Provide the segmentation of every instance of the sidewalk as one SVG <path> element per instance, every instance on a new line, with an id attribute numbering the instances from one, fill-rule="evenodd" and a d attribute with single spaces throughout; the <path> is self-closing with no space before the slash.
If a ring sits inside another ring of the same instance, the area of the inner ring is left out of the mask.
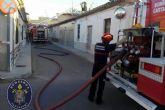
<path id="1" fill-rule="evenodd" d="M 31 44 L 27 44 L 21 49 L 20 54 L 17 60 L 15 65 L 12 70 L 13 71 L 8 72 L 0 71 L 0 81 L 8 81 L 21 78 L 25 78 L 29 77 L 32 73 L 31 64 Z"/>
<path id="2" fill-rule="evenodd" d="M 80 50 L 75 48 L 69 47 L 63 45 L 52 41 L 52 43 L 60 47 L 72 52 L 73 53 L 87 60 L 92 63 L 94 62 L 94 55 L 91 54 L 87 52 L 84 52 Z"/>

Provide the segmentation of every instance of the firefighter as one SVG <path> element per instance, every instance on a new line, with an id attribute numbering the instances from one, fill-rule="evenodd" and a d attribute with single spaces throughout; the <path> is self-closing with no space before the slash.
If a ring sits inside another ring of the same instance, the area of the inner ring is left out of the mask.
<path id="1" fill-rule="evenodd" d="M 33 30 L 31 29 L 29 33 L 30 44 L 31 43 L 33 42 Z"/>
<path id="2" fill-rule="evenodd" d="M 93 66 L 92 77 L 99 71 L 107 64 L 107 58 L 109 54 L 109 52 L 113 51 L 116 47 L 116 45 L 119 45 L 115 43 L 116 44 L 109 44 L 113 39 L 113 35 L 109 34 L 104 34 L 102 37 L 102 42 L 100 43 L 96 43 L 95 47 L 94 62 Z M 96 104 L 101 104 L 102 102 L 103 90 L 104 90 L 106 75 L 106 69 L 103 74 L 91 84 L 91 85 L 88 98 L 89 101 L 93 102 L 94 100 L 95 95 L 97 87 L 97 82 L 98 84 L 98 88 L 96 100 Z"/>
<path id="3" fill-rule="evenodd" d="M 27 30 L 26 35 L 26 41 L 28 44 L 32 41 L 30 41 L 30 35 L 31 37 L 30 32 L 31 34 L 30 30 Z"/>

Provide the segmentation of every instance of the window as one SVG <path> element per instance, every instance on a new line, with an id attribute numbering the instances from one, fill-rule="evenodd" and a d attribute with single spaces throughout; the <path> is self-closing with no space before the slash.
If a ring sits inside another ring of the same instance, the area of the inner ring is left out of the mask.
<path id="1" fill-rule="evenodd" d="M 78 24 L 77 27 L 77 40 L 81 39 L 80 38 L 80 24 Z"/>
<path id="2" fill-rule="evenodd" d="M 19 34 L 18 36 L 19 31 L 18 28 L 18 17 L 16 20 L 16 41 L 15 39 L 16 42 L 15 43 L 17 44 L 19 40 Z"/>
<path id="3" fill-rule="evenodd" d="M 104 33 L 110 33 L 110 31 L 111 19 L 109 18 L 107 19 L 105 19 L 104 22 Z"/>
<path id="4" fill-rule="evenodd" d="M 24 36 L 24 34 L 23 36 L 24 28 L 22 24 L 22 41 Z"/>

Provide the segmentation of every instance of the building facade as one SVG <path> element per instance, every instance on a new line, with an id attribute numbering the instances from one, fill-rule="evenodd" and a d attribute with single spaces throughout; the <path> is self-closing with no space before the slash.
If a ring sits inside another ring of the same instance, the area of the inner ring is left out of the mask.
<path id="1" fill-rule="evenodd" d="M 11 71 L 18 57 L 22 46 L 25 45 L 26 40 L 26 36 L 27 22 L 26 15 L 24 7 L 23 2 L 22 0 L 16 0 L 16 3 L 17 9 L 14 13 L 10 14 L 6 14 L 1 11 L 0 12 L 0 42 L 1 40 L 0 47 L 0 71 Z"/>
<path id="2" fill-rule="evenodd" d="M 71 24 L 74 31 L 74 35 L 72 35 L 74 37 L 74 48 L 78 49 L 82 51 L 91 53 L 92 55 L 94 52 L 94 46 L 97 42 L 101 42 L 101 36 L 105 33 L 109 33 L 113 34 L 114 38 L 112 42 L 113 43 L 115 43 L 117 41 L 118 35 L 118 31 L 123 29 L 130 28 L 131 28 L 134 22 L 135 18 L 135 14 L 136 10 L 135 5 L 133 0 L 126 0 L 120 1 L 122 0 L 117 0 L 113 2 L 109 2 L 84 13 L 74 18 L 64 22 L 53 26 L 52 29 L 52 35 L 58 39 L 59 39 L 62 41 L 66 41 L 71 35 L 67 34 L 65 34 L 67 36 L 63 37 L 63 36 L 65 32 L 61 31 L 57 31 L 60 30 L 60 27 L 66 27 L 62 29 L 64 30 L 68 28 L 66 28 L 67 26 L 65 25 Z M 124 18 L 122 19 L 117 19 L 114 13 L 118 7 L 122 7 L 125 10 L 126 14 Z M 143 11 L 146 12 L 146 6 L 138 6 L 138 15 L 140 16 Z M 141 19 L 146 17 L 147 16 L 142 16 L 139 19 L 137 15 L 138 20 L 137 18 L 138 23 L 145 24 L 145 21 Z"/>
<path id="3" fill-rule="evenodd" d="M 113 34 L 114 38 L 115 39 L 111 42 L 113 43 L 117 41 L 118 33 L 119 30 L 122 29 L 129 28 L 132 26 L 133 18 L 133 11 L 131 10 L 134 10 L 133 5 L 132 3 L 124 4 L 121 3 L 112 5 L 108 3 L 104 5 L 100 7 L 99 6 L 97 10 L 92 13 L 88 15 L 88 14 L 83 16 L 78 19 L 75 20 L 74 45 L 75 48 L 88 52 L 93 53 L 94 49 L 94 45 L 98 42 L 101 42 L 101 38 L 104 33 L 109 33 Z M 122 19 L 120 20 L 115 17 L 114 13 L 117 8 L 122 6 L 126 11 L 126 16 Z M 109 5 L 108 7 L 106 6 Z"/>
<path id="4" fill-rule="evenodd" d="M 49 28 L 49 36 L 52 40 L 57 41 L 61 44 L 64 45 L 71 47 L 74 47 L 74 28 L 75 23 L 74 21 L 75 15 L 69 14 L 63 14 L 59 16 L 55 22 L 54 20 L 54 24 L 50 25 Z"/>

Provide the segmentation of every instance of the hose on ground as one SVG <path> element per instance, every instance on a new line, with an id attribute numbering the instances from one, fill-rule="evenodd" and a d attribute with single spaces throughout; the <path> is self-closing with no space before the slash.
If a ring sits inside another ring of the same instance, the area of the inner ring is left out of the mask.
<path id="1" fill-rule="evenodd" d="M 113 65 L 116 61 L 122 57 L 123 57 L 124 53 L 121 53 L 116 56 L 105 66 L 98 72 L 97 72 L 95 76 L 94 76 L 83 84 L 83 85 L 70 95 L 64 98 L 64 99 L 60 101 L 56 104 L 46 110 L 55 110 L 62 106 L 68 102 L 70 101 L 77 96 L 82 92 L 93 82 L 101 75 L 102 75 L 107 68 Z M 42 54 L 39 55 L 39 56 L 53 62 L 57 64 L 59 69 L 53 78 L 52 78 L 44 85 L 36 96 L 35 99 L 35 109 L 37 110 L 41 110 L 41 108 L 39 104 L 39 101 L 40 97 L 44 91 L 49 85 L 52 81 L 56 79 L 59 74 L 60 74 L 62 70 L 62 66 L 56 61 L 48 57 L 42 56 Z M 46 55 L 45 53 L 44 55 Z"/>
<path id="2" fill-rule="evenodd" d="M 55 110 L 60 107 L 62 106 L 77 96 L 84 90 L 93 82 L 101 75 L 102 75 L 107 68 L 111 66 L 119 59 L 124 55 L 122 54 L 119 55 L 115 57 L 115 58 L 110 61 L 112 62 L 109 63 L 100 70 L 100 71 L 96 73 L 97 74 L 82 85 L 82 86 L 69 96 L 60 101 L 56 104 L 48 109 L 49 110 Z"/>
<path id="3" fill-rule="evenodd" d="M 47 48 L 44 47 L 48 46 L 52 44 L 47 44 L 45 45 L 40 45 L 34 46 L 35 49 L 39 49 L 52 51 L 54 53 L 39 53 L 38 56 L 42 58 L 46 59 L 53 62 L 57 65 L 57 71 L 55 75 L 47 82 L 45 84 L 39 91 L 36 95 L 35 98 L 34 105 L 36 110 L 41 110 L 40 103 L 39 105 L 39 100 L 42 94 L 49 85 L 49 83 L 50 85 L 52 81 L 53 82 L 58 76 L 58 74 L 59 76 L 62 70 L 62 67 L 59 62 L 51 58 L 44 56 L 47 55 L 62 56 L 70 55 L 68 53 L 61 51 L 53 49 Z M 55 53 L 56 52 L 58 53 Z"/>

